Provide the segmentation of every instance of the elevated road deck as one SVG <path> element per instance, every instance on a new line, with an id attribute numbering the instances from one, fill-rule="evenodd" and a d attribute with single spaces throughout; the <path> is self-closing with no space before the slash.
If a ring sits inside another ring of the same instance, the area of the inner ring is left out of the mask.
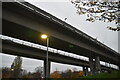
<path id="1" fill-rule="evenodd" d="M 113 64 L 114 64 L 120 67 L 120 54 L 93 38 L 89 36 L 81 31 L 77 29 L 65 22 L 48 13 L 33 5 L 26 2 L 20 2 L 16 1 L 18 2 L 13 2 L 9 3 L 3 2 L 2 5 L 2 15 L 2 34 L 5 35 L 23 40 L 35 43 L 42 45 L 46 45 L 46 41 L 41 39 L 40 40 L 40 35 L 44 33 L 45 34 L 49 35 L 50 43 L 50 47 L 68 52 L 79 55 L 84 56 L 89 58 L 89 61 L 91 64 L 89 64 L 91 71 L 93 70 L 93 66 L 94 66 L 92 63 L 94 62 L 93 59 L 95 59 L 95 66 L 96 70 L 99 71 L 100 69 L 100 60 L 106 62 Z M 71 63 L 66 61 L 66 63 L 78 65 L 82 65 L 83 67 L 83 63 L 85 66 L 89 65 L 81 61 L 81 63 L 77 63 L 77 61 L 76 60 L 72 59 L 74 61 L 72 62 Z M 51 54 L 50 60 L 54 61 L 57 59 L 53 60 L 51 57 L 54 56 L 59 56 Z M 9 52 L 9 47 L 6 46 L 6 47 L 2 49 L 8 48 L 8 51 L 6 50 L 2 50 L 8 52 Z M 15 51 L 14 50 L 15 49 L 13 46 L 13 50 L 12 47 L 11 50 Z M 26 52 L 27 54 L 27 51 L 30 52 L 28 49 Z M 32 54 L 31 55 L 36 55 L 34 54 L 30 53 Z M 68 60 L 70 60 L 70 59 L 69 57 Z M 62 59 L 61 62 L 63 62 Z M 63 57 L 66 58 L 68 57 Z M 23 48 L 25 48 L 24 46 Z M 38 54 L 37 52 L 36 54 Z M 24 55 L 26 55 L 25 53 Z M 30 57 L 32 56 L 28 56 Z M 60 60 L 59 61 L 60 63 Z"/>
<path id="2" fill-rule="evenodd" d="M 9 36 L 14 37 L 25 40 L 40 44 L 44 45 L 46 44 L 45 41 L 39 39 L 40 34 L 45 33 L 49 35 L 50 37 L 50 47 L 51 47 L 65 51 L 80 55 L 88 57 L 91 57 L 95 58 L 95 56 L 99 56 L 100 58 L 100 60 L 111 63 L 115 64 L 120 66 L 120 54 L 115 51 L 111 49 L 105 45 L 96 40 L 77 29 L 55 17 L 44 11 L 28 3 L 24 3 L 17 2 L 13 3 L 3 3 L 3 27 L 2 31 L 4 35 L 8 35 Z M 73 47 L 71 48 L 70 46 L 72 45 Z"/>

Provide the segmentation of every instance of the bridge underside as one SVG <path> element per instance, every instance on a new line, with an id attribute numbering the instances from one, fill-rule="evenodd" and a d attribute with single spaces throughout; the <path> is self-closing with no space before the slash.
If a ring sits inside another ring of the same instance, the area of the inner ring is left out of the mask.
<path id="1" fill-rule="evenodd" d="M 88 40 L 81 36 L 81 37 L 77 34 L 76 33 L 71 31 L 68 29 L 63 27 L 64 25 L 63 23 L 63 26 L 59 25 L 51 20 L 48 20 L 42 16 L 39 15 L 34 12 L 32 12 L 20 5 L 18 5 L 11 3 L 4 3 L 3 6 L 3 12 L 2 29 L 2 34 L 5 35 L 20 39 L 43 45 L 46 45 L 46 41 L 41 39 L 40 40 L 40 35 L 43 33 L 50 35 L 50 47 L 65 51 L 73 53 L 84 56 L 89 57 L 93 56 L 91 57 L 95 58 L 95 56 L 99 56 L 101 61 L 109 62 L 120 66 L 120 64 L 119 60 L 120 56 L 112 55 L 112 52 L 104 49 L 93 43 L 92 43 Z"/>
<path id="2" fill-rule="evenodd" d="M 18 44 L 8 40 L 2 40 L 2 52 L 7 54 L 16 55 L 24 57 L 33 58 L 35 59 L 46 60 L 46 51 L 41 49 L 39 49 L 32 47 L 27 46 L 20 44 Z M 55 53 L 49 52 L 49 61 L 61 63 L 65 64 L 69 64 L 79 66 L 84 66 L 89 67 L 89 62 L 83 60 L 77 59 L 67 56 L 61 55 L 57 53 Z"/>
<path id="3" fill-rule="evenodd" d="M 1 29 L 3 29 L 2 32 L 3 35 L 9 36 L 23 40 L 24 40 L 35 43 L 40 44 L 46 46 L 46 40 L 42 40 L 40 37 L 40 36 L 42 33 L 28 28 L 14 23 L 4 20 L 3 21 L 3 26 L 5 26 Z M 51 36 L 50 38 L 50 42 L 49 46 L 53 48 L 56 48 L 57 49 L 66 51 L 71 52 L 73 51 L 74 54 L 74 51 L 76 55 L 76 52 L 79 56 L 79 54 L 83 56 L 90 57 L 92 56 L 94 59 L 96 55 L 95 54 L 95 53 L 86 49 L 82 48 L 79 47 L 74 45 L 62 40 L 56 38 Z M 108 59 L 108 58 L 102 56 L 101 55 L 100 60 L 108 62 L 109 60 L 111 63 L 113 62 Z M 113 61 L 114 64 L 118 64 L 116 63 L 114 63 Z"/>
<path id="4" fill-rule="evenodd" d="M 42 60 L 44 60 L 45 62 L 46 58 L 46 51 L 39 49 L 27 46 L 20 44 L 18 44 L 8 40 L 2 40 L 2 47 L 1 48 L 3 53 L 12 55 L 16 55 L 24 57 L 32 58 Z M 82 60 L 67 56 L 58 54 L 59 53 L 55 53 L 49 52 L 49 61 L 52 62 L 50 61 L 55 62 L 66 64 L 78 66 L 85 67 L 90 67 L 89 62 L 87 61 Z M 112 70 L 116 70 L 116 69 L 109 67 L 101 65 L 101 69 L 103 70 L 107 70 L 111 69 Z"/>

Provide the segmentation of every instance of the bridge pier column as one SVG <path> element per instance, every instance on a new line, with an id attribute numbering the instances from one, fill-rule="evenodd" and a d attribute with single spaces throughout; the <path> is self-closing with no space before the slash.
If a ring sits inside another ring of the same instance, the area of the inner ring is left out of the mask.
<path id="1" fill-rule="evenodd" d="M 118 66 L 118 70 L 120 70 L 120 66 Z"/>
<path id="2" fill-rule="evenodd" d="M 83 76 L 87 76 L 88 74 L 88 67 L 83 66 Z"/>
<path id="3" fill-rule="evenodd" d="M 105 66 L 108 67 L 109 67 L 108 63 L 106 62 L 105 61 Z M 106 72 L 109 72 L 109 69 L 106 69 Z"/>
<path id="4" fill-rule="evenodd" d="M 92 57 L 90 57 L 89 60 L 90 70 L 90 74 L 93 75 L 94 73 L 94 62 Z"/>
<path id="5" fill-rule="evenodd" d="M 96 73 L 100 73 L 101 71 L 100 60 L 99 56 L 96 56 L 95 59 L 95 71 Z"/>
<path id="6" fill-rule="evenodd" d="M 46 64 L 46 60 L 44 60 L 44 78 L 46 78 L 46 76 L 49 78 L 50 78 L 50 73 L 51 65 L 51 61 L 48 61 L 48 67 Z M 46 70 L 48 73 L 48 74 L 47 76 L 46 74 Z"/>
<path id="7" fill-rule="evenodd" d="M 88 67 L 86 67 L 86 77 L 88 74 Z"/>
<path id="8" fill-rule="evenodd" d="M 83 76 L 86 76 L 86 73 L 85 66 L 83 66 Z"/>
<path id="9" fill-rule="evenodd" d="M 115 70 L 111 68 L 110 61 L 109 63 L 109 73 L 111 73 L 113 71 Z"/>

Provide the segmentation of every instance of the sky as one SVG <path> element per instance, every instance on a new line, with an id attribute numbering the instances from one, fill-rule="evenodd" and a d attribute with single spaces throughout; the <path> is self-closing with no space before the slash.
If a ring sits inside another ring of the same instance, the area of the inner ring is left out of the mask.
<path id="1" fill-rule="evenodd" d="M 118 32 L 114 32 L 109 30 L 105 27 L 109 26 L 107 25 L 112 26 L 117 26 L 113 23 L 106 23 L 98 21 L 97 21 L 93 23 L 85 21 L 86 17 L 85 15 L 79 15 L 76 13 L 76 9 L 72 3 L 68 0 L 56 0 L 58 1 L 54 0 L 25 0 L 36 6 L 55 16 L 60 19 L 70 24 L 74 27 L 82 31 L 88 35 L 92 36 L 93 38 L 97 38 L 97 40 L 103 43 L 113 49 L 117 51 L 118 51 Z M 27 69 L 29 71 L 34 71 L 34 68 L 39 66 L 43 66 L 43 61 L 41 60 L 31 59 L 27 58 L 23 58 L 23 69 Z M 77 70 L 81 70 L 83 68 L 76 66 L 68 65 L 56 63 L 52 62 L 51 72 L 52 70 L 52 72 L 56 70 L 56 69 L 62 71 L 66 70 L 67 68 L 74 69 L 72 68 L 77 68 Z M 6 66 L 10 67 L 15 57 L 15 56 L 8 55 L 0 53 L 0 56 L 2 56 L 2 66 Z M 66 21 L 63 19 L 67 18 L 67 20 Z M 11 64 L 8 64 L 9 63 Z"/>

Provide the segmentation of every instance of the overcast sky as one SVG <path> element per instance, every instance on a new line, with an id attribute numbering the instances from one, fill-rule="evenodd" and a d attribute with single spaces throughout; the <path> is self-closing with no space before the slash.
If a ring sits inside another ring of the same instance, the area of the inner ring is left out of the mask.
<path id="1" fill-rule="evenodd" d="M 94 38 L 97 38 L 97 40 L 105 44 L 115 50 L 118 51 L 118 32 L 114 32 L 109 30 L 106 28 L 108 25 L 111 26 L 117 26 L 113 23 L 108 23 L 100 22 L 98 21 L 94 23 L 88 22 L 85 21 L 86 17 L 85 15 L 78 15 L 76 12 L 76 8 L 71 3 L 69 0 L 58 0 L 57 2 L 54 0 L 46 1 L 48 0 L 25 0 L 27 1 L 42 9 L 55 16 L 59 18 L 64 21 L 65 18 L 67 18 L 66 22 L 70 24 L 78 29 L 91 36 Z M 43 66 L 43 61 L 29 59 L 27 58 L 23 58 L 23 68 L 28 70 L 29 71 L 34 71 L 34 68 L 38 66 Z M 57 70 L 63 70 L 63 71 L 67 69 L 67 68 L 71 68 L 71 69 L 76 67 L 78 69 L 76 70 L 81 70 L 81 67 L 79 67 L 67 65 L 55 63 L 52 63 L 52 68 L 51 66 L 52 72 L 56 70 L 57 67 Z M 9 66 L 11 65 L 13 61 L 15 56 L 3 55 L 2 56 L 2 63 L 4 67 L 7 66 L 11 67 Z M 11 64 L 8 64 L 9 63 Z"/>

